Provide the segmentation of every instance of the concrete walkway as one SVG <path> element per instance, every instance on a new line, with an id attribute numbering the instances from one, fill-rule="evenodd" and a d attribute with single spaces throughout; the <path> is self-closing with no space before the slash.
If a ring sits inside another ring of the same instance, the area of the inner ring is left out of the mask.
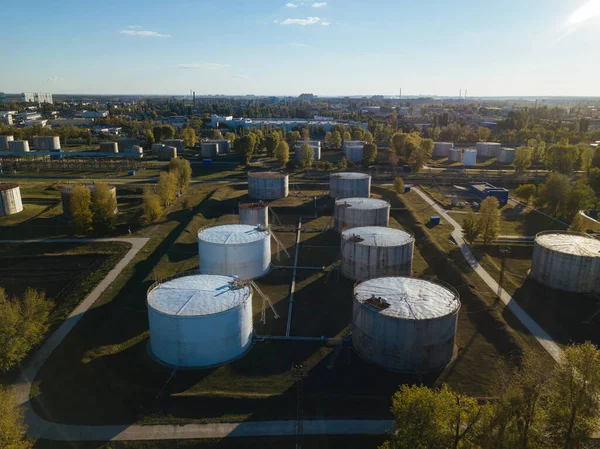
<path id="1" fill-rule="evenodd" d="M 560 347 L 541 326 L 536 323 L 520 306 L 504 289 L 499 289 L 498 283 L 483 269 L 470 250 L 470 249 L 463 237 L 463 231 L 461 226 L 442 208 L 432 199 L 418 188 L 413 187 L 412 190 L 425 200 L 430 206 L 434 208 L 439 215 L 455 228 L 451 234 L 459 247 L 463 255 L 474 271 L 488 286 L 495 293 L 500 292 L 499 297 L 511 312 L 528 330 L 538 341 L 550 355 L 554 360 L 558 362 L 562 351 Z"/>

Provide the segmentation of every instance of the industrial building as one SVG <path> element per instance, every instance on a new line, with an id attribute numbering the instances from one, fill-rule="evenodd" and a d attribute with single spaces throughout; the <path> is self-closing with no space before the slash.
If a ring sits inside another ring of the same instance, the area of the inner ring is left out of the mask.
<path id="1" fill-rule="evenodd" d="M 407 232 L 397 229 L 373 226 L 365 227 L 350 228 L 342 232 L 341 239 L 341 261 L 340 272 L 347 278 L 354 280 L 363 280 L 386 276 L 411 276 L 415 238 Z"/>
<path id="2" fill-rule="evenodd" d="M 467 167 L 469 167 L 476 166 L 477 158 L 477 150 L 473 149 L 465 149 L 463 152 L 463 165 Z"/>
<path id="3" fill-rule="evenodd" d="M 14 141 L 14 136 L 10 135 L 0 135 L 0 150 L 9 150 L 9 143 L 10 141 Z"/>
<path id="4" fill-rule="evenodd" d="M 509 197 L 509 191 L 504 188 L 500 188 L 496 187 L 491 184 L 484 182 L 480 182 L 478 183 L 473 183 L 468 186 L 468 191 L 472 194 L 483 200 L 491 196 L 497 198 L 501 206 L 508 203 Z"/>
<path id="5" fill-rule="evenodd" d="M 22 200 L 20 192 L 20 187 L 16 184 L 0 183 L 0 216 L 5 216 L 14 214 L 22 211 L 23 209 Z"/>
<path id="6" fill-rule="evenodd" d="M 268 226 L 268 205 L 263 202 L 254 202 L 250 203 L 239 203 L 239 220 L 240 224 L 244 224 L 256 226 L 259 225 L 265 228 Z"/>
<path id="7" fill-rule="evenodd" d="M 384 200 L 367 198 L 347 198 L 335 200 L 334 208 L 334 229 L 340 233 L 345 229 L 358 227 L 373 226 L 387 227 L 389 223 L 390 207 L 390 203 Z"/>
<path id="8" fill-rule="evenodd" d="M 63 213 L 67 218 L 70 218 L 70 204 L 73 186 L 65 186 L 61 191 L 61 198 Z M 108 185 L 109 191 L 116 205 L 117 203 L 116 191 L 116 187 L 112 185 Z M 84 185 L 92 193 L 95 188 L 95 184 Z M 114 214 L 117 214 L 119 208 L 115 207 Z"/>
<path id="9" fill-rule="evenodd" d="M 363 158 L 363 149 L 366 142 L 362 141 L 343 141 L 343 151 L 345 156 L 348 161 L 357 162 L 361 162 Z"/>
<path id="10" fill-rule="evenodd" d="M 366 281 L 358 285 L 354 290 L 352 328 L 352 341 L 355 349 L 359 355 L 370 362 L 389 370 L 417 374 L 442 370 L 452 359 L 454 354 L 458 314 L 460 309 L 459 295 L 454 289 L 435 283 L 415 278 L 399 277 L 384 277 Z"/>
<path id="11" fill-rule="evenodd" d="M 33 142 L 34 148 L 38 151 L 57 151 L 61 149 L 60 138 L 57 136 L 33 136 Z"/>
<path id="12" fill-rule="evenodd" d="M 460 149 L 452 148 L 448 150 L 448 162 L 462 162 L 462 150 Z"/>
<path id="13" fill-rule="evenodd" d="M 235 275 L 242 279 L 256 278 L 267 274 L 271 268 L 271 255 L 270 232 L 262 227 L 240 224 L 210 227 L 202 230 L 198 233 L 199 259 L 199 273 L 204 274 Z"/>
<path id="14" fill-rule="evenodd" d="M 302 157 L 301 150 L 302 146 L 308 145 L 312 148 L 314 153 L 313 156 L 313 161 L 317 161 L 321 159 L 321 141 L 300 141 L 295 144 L 294 150 L 295 152 L 294 157 L 296 162 L 300 162 Z"/>
<path id="15" fill-rule="evenodd" d="M 600 293 L 600 241 L 585 234 L 554 231 L 548 231 L 537 234 L 535 240 L 530 277 L 540 283 L 554 289 L 577 293 Z"/>
<path id="16" fill-rule="evenodd" d="M 511 148 L 500 148 L 498 151 L 496 158 L 496 161 L 500 163 L 510 164 L 514 162 L 516 154 L 516 150 Z"/>
<path id="17" fill-rule="evenodd" d="M 285 128 L 287 132 L 305 127 L 316 126 L 323 127 L 326 132 L 331 130 L 335 125 L 343 125 L 348 126 L 357 125 L 367 131 L 369 124 L 356 121 L 346 120 L 335 120 L 331 117 L 320 117 L 316 116 L 312 119 L 288 118 L 235 118 L 232 116 L 222 116 L 211 114 L 211 124 L 212 128 L 217 128 L 224 125 L 231 129 L 236 129 L 240 128 L 247 129 L 261 129 L 261 127 L 270 127 Z"/>
<path id="18" fill-rule="evenodd" d="M 176 367 L 201 368 L 212 367 L 228 362 L 241 356 L 251 347 L 253 338 L 252 291 L 251 286 L 238 284 L 235 278 L 230 276 L 191 274 L 190 273 L 156 282 L 148 291 L 147 302 L 150 337 L 150 347 L 153 355 L 163 363 Z"/>
<path id="19" fill-rule="evenodd" d="M 478 157 L 483 158 L 487 158 L 496 157 L 501 146 L 500 143 L 490 142 L 477 142 L 476 145 L 477 153 Z"/>
<path id="20" fill-rule="evenodd" d="M 338 173 L 330 175 L 330 197 L 335 199 L 350 198 L 369 198 L 371 185 L 371 176 L 363 173 L 350 173 Z"/>
<path id="21" fill-rule="evenodd" d="M 287 197 L 289 193 L 289 175 L 284 173 L 276 172 L 252 172 L 248 174 L 248 194 L 250 198 L 261 200 L 272 200 Z"/>
<path id="22" fill-rule="evenodd" d="M 433 157 L 448 157 L 450 149 L 454 149 L 454 144 L 449 142 L 435 142 L 432 154 Z"/>
<path id="23" fill-rule="evenodd" d="M 53 104 L 53 98 L 51 93 L 39 93 L 25 92 L 21 94 L 21 101 L 25 103 L 36 103 L 40 104 L 45 103 Z"/>

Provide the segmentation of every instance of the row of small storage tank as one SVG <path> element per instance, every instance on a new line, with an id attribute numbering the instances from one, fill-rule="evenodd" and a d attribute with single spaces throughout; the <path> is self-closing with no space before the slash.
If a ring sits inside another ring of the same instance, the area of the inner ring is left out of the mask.
<path id="1" fill-rule="evenodd" d="M 496 157 L 497 162 L 509 164 L 513 162 L 515 158 L 516 150 L 511 148 L 507 148 L 501 147 L 500 143 L 490 142 L 478 142 L 475 149 L 466 149 L 454 148 L 454 144 L 449 142 L 434 142 L 433 157 L 448 157 L 448 162 L 461 162 L 466 166 L 475 166 L 478 158 L 487 158 Z"/>

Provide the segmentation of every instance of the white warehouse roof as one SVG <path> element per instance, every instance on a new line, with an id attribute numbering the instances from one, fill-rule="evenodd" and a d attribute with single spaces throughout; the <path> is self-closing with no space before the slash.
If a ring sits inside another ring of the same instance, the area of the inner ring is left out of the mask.
<path id="1" fill-rule="evenodd" d="M 240 224 L 234 224 L 228 225 L 217 226 L 205 229 L 199 232 L 198 239 L 208 243 L 225 244 L 229 245 L 234 244 L 241 244 L 255 242 L 263 240 L 269 237 L 268 231 L 262 231 L 257 228 L 257 226 Z"/>

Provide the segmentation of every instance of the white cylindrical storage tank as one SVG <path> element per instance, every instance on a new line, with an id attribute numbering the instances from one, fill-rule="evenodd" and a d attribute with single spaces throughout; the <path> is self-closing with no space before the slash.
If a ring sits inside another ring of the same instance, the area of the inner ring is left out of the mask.
<path id="1" fill-rule="evenodd" d="M 165 144 L 165 145 L 174 147 L 176 148 L 178 152 L 184 152 L 185 150 L 185 144 L 183 139 L 163 139 L 161 143 Z"/>
<path id="2" fill-rule="evenodd" d="M 202 142 L 201 145 L 201 156 L 205 158 L 209 158 L 216 157 L 219 153 L 219 144 L 215 142 Z"/>
<path id="3" fill-rule="evenodd" d="M 276 172 L 253 172 L 248 174 L 248 195 L 252 198 L 262 200 L 272 200 L 287 197 L 289 193 L 289 175 L 287 174 Z"/>
<path id="4" fill-rule="evenodd" d="M 30 152 L 29 143 L 27 140 L 13 140 L 15 141 L 10 141 L 8 142 L 9 150 L 15 152 Z"/>
<path id="5" fill-rule="evenodd" d="M 127 149 L 127 152 L 130 153 L 137 155 L 143 155 L 143 147 L 137 145 L 133 145 Z"/>
<path id="6" fill-rule="evenodd" d="M 204 368 L 219 365 L 240 357 L 251 347 L 253 336 L 252 291 L 249 285 L 239 285 L 234 277 L 213 275 L 188 274 L 155 283 L 148 291 L 147 301 L 150 337 L 150 347 L 153 355 L 166 364 L 177 367 Z"/>
<path id="7" fill-rule="evenodd" d="M 366 281 L 360 284 L 354 289 L 352 338 L 353 345 L 358 354 L 365 359 L 388 370 L 411 373 L 421 373 L 441 370 L 452 360 L 454 353 L 458 313 L 460 309 L 459 295 L 454 289 L 421 279 L 402 277 L 384 277 Z"/>
<path id="8" fill-rule="evenodd" d="M 492 142 L 476 142 L 477 155 L 481 158 L 487 158 L 496 157 L 499 150 L 501 146 L 500 143 Z"/>
<path id="9" fill-rule="evenodd" d="M 530 277 L 540 283 L 555 289 L 578 293 L 600 293 L 600 241 L 585 234 L 567 232 L 550 231 L 537 234 L 535 240 Z"/>
<path id="10" fill-rule="evenodd" d="M 122 138 L 117 141 L 118 147 L 119 152 L 126 152 L 127 148 L 128 148 L 134 145 L 138 145 L 139 142 L 137 138 Z"/>
<path id="11" fill-rule="evenodd" d="M 407 232 L 398 229 L 370 226 L 372 227 L 360 227 L 348 229 L 342 232 L 341 239 L 341 261 L 340 272 L 344 277 L 354 280 L 363 280 L 386 276 L 411 276 L 415 238 Z"/>
<path id="12" fill-rule="evenodd" d="M 336 200 L 334 208 L 334 229 L 341 233 L 344 229 L 368 226 L 372 226 L 387 227 L 389 223 L 390 207 L 390 203 L 384 200 L 368 198 L 347 198 Z"/>
<path id="13" fill-rule="evenodd" d="M 476 166 L 477 156 L 477 150 L 473 149 L 465 149 L 463 153 L 463 165 L 466 166 Z"/>
<path id="14" fill-rule="evenodd" d="M 177 150 L 175 147 L 162 145 L 163 146 L 156 150 L 156 153 L 159 161 L 169 161 L 173 159 L 177 158 Z"/>
<path id="15" fill-rule="evenodd" d="M 271 268 L 271 256 L 270 233 L 262 228 L 252 225 L 236 224 L 211 227 L 198 232 L 199 258 L 199 273 L 207 274 L 233 275 L 243 279 L 256 278 L 267 274 Z"/>
<path id="16" fill-rule="evenodd" d="M 0 183 L 0 216 L 11 215 L 22 211 L 23 209 L 22 200 L 20 192 L 20 187 L 16 184 Z"/>
<path id="17" fill-rule="evenodd" d="M 0 135 L 0 150 L 8 150 L 9 148 L 9 143 L 10 141 L 14 141 L 14 136 L 10 135 Z"/>
<path id="18" fill-rule="evenodd" d="M 312 161 L 319 161 L 321 158 L 321 147 L 319 141 L 303 141 L 296 143 L 294 150 L 295 150 L 294 157 L 296 162 L 300 162 L 302 158 L 301 149 L 303 145 L 308 145 L 313 151 L 313 156 Z"/>
<path id="19" fill-rule="evenodd" d="M 33 136 L 33 143 L 36 151 L 55 151 L 61 149 L 60 140 L 59 136 Z"/>
<path id="20" fill-rule="evenodd" d="M 100 142 L 99 145 L 99 151 L 102 152 L 113 153 L 117 153 L 119 152 L 118 147 L 118 143 L 116 142 Z"/>
<path id="21" fill-rule="evenodd" d="M 454 144 L 450 142 L 435 142 L 432 154 L 433 157 L 448 157 L 450 149 L 454 148 Z"/>
<path id="22" fill-rule="evenodd" d="M 510 164 L 510 163 L 514 162 L 516 151 L 515 149 L 509 148 L 500 148 L 498 151 L 497 157 L 496 158 L 497 162 Z"/>
<path id="23" fill-rule="evenodd" d="M 260 225 L 266 228 L 268 225 L 268 204 L 261 202 L 255 202 L 253 203 L 243 203 L 239 204 L 239 216 L 240 224 L 255 225 L 253 226 Z"/>
<path id="24" fill-rule="evenodd" d="M 451 162 L 461 162 L 462 160 L 462 150 L 453 148 L 448 150 L 448 161 Z"/>
<path id="25" fill-rule="evenodd" d="M 354 198 L 358 197 L 363 198 L 369 198 L 370 194 L 371 180 L 371 176 L 363 173 L 339 173 L 330 175 L 330 197 L 337 199 L 344 198 Z"/>
<path id="26" fill-rule="evenodd" d="M 364 144 L 362 145 L 352 145 L 344 146 L 343 152 L 345 156 L 348 161 L 357 162 L 361 162 L 363 158 L 363 152 Z"/>

